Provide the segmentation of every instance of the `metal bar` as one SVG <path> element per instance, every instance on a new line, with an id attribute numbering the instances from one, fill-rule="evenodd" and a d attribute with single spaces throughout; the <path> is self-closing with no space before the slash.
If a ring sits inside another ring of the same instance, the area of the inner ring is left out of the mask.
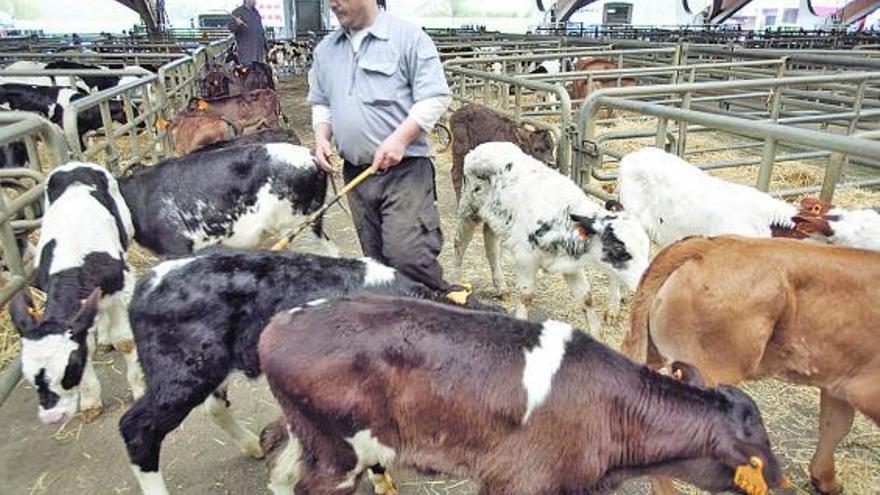
<path id="1" fill-rule="evenodd" d="M 871 141 L 854 137 L 820 132 L 802 128 L 778 125 L 742 119 L 730 116 L 693 111 L 685 111 L 675 108 L 666 107 L 643 102 L 605 96 L 601 96 L 595 99 L 602 105 L 643 114 L 664 116 L 671 119 L 690 122 L 757 137 L 769 137 L 778 141 L 792 142 L 808 146 L 821 146 L 828 151 L 846 152 L 865 158 L 875 158 L 880 155 L 880 142 Z"/>

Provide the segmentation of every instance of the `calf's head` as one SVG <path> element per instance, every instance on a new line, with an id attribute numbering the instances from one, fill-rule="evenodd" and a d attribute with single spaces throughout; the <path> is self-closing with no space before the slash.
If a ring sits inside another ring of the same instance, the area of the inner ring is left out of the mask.
<path id="1" fill-rule="evenodd" d="M 201 92 L 203 97 L 213 98 L 230 95 L 230 79 L 221 66 L 213 66 L 208 72 L 201 86 Z"/>
<path id="2" fill-rule="evenodd" d="M 748 395 L 734 387 L 721 385 L 711 390 L 717 394 L 713 406 L 722 412 L 713 425 L 712 450 L 710 456 L 682 463 L 678 468 L 683 469 L 682 476 L 705 489 L 714 491 L 733 490 L 748 494 L 765 493 L 757 488 L 764 482 L 768 488 L 783 488 L 789 485 L 771 448 L 769 439 L 757 406 Z M 705 389 L 704 380 L 696 368 L 686 363 L 674 362 L 672 368 L 674 377 L 692 386 Z"/>
<path id="3" fill-rule="evenodd" d="M 50 318 L 39 321 L 34 316 L 29 296 L 22 290 L 12 300 L 9 307 L 11 318 L 21 337 L 21 353 L 22 373 L 27 381 L 36 388 L 39 402 L 39 418 L 45 424 L 62 422 L 76 414 L 78 407 L 79 387 L 88 357 L 88 332 L 96 317 L 99 293 L 96 289 L 70 321 L 60 321 Z"/>
<path id="4" fill-rule="evenodd" d="M 648 267 L 650 254 L 650 240 L 639 222 L 624 212 L 614 213 L 602 210 L 594 214 L 586 216 L 571 214 L 572 225 L 581 242 L 586 243 L 589 250 L 595 249 L 600 253 L 600 260 L 604 263 L 632 290 L 636 289 L 642 274 Z"/>
<path id="5" fill-rule="evenodd" d="M 555 161 L 554 154 L 555 146 L 552 134 L 549 130 L 543 129 L 535 129 L 531 130 L 519 126 L 515 128 L 514 133 L 516 144 L 526 153 L 549 166 L 555 166 Z"/>

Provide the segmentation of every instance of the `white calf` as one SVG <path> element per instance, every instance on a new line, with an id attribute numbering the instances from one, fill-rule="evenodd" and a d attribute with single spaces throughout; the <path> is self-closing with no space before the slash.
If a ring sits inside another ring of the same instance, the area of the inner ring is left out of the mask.
<path id="1" fill-rule="evenodd" d="M 583 269 L 588 263 L 598 267 L 613 277 L 607 319 L 616 319 L 619 310 L 620 296 L 617 281 L 622 281 L 631 291 L 636 288 L 642 272 L 647 268 L 650 242 L 637 221 L 623 214 L 609 212 L 591 200 L 574 183 L 523 152 L 513 143 L 495 142 L 479 145 L 465 157 L 464 174 L 464 189 L 459 206 L 459 226 L 455 241 L 454 278 L 459 279 L 463 256 L 477 225 L 483 222 L 485 248 L 496 289 L 503 295 L 507 293 L 498 255 L 501 239 L 514 256 L 518 296 L 516 316 L 524 318 L 533 299 L 536 273 L 539 269 L 563 274 L 574 297 L 582 302 L 591 326 L 595 324 L 590 287 Z"/>

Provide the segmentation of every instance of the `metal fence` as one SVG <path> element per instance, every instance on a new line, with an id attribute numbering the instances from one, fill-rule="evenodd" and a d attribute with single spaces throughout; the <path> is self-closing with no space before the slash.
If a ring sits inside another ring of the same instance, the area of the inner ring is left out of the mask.
<path id="1" fill-rule="evenodd" d="M 607 199 L 611 195 L 590 181 L 607 182 L 617 179 L 615 164 L 625 153 L 613 149 L 616 142 L 642 139 L 652 141 L 644 144 L 665 148 L 687 158 L 703 169 L 716 169 L 755 165 L 759 166 L 755 186 L 767 192 L 775 164 L 798 160 L 827 160 L 823 184 L 819 186 L 771 191 L 774 195 L 789 195 L 820 191 L 829 200 L 842 175 L 844 164 L 851 160 L 870 169 L 880 169 L 880 143 L 869 139 L 878 133 L 874 130 L 857 132 L 861 124 L 875 129 L 880 120 L 880 107 L 865 105 L 865 89 L 880 82 L 880 72 L 856 72 L 830 75 L 807 76 L 603 89 L 590 95 L 580 110 L 577 121 L 577 141 L 572 170 L 572 178 L 593 195 Z M 654 124 L 638 130 L 602 130 L 595 120 L 601 107 L 627 112 L 629 118 L 649 117 Z M 763 101 L 766 108 L 759 112 L 730 113 L 722 110 L 730 101 L 731 95 Z M 723 160 L 701 161 L 692 158 L 720 151 L 756 150 L 756 156 Z M 689 146 L 688 136 L 698 132 L 713 132 L 713 146 Z M 850 184 L 865 186 L 880 184 L 875 174 Z M 785 106 L 797 108 L 798 112 L 783 113 Z M 645 97 L 661 97 L 650 101 L 644 101 Z M 701 108 L 694 104 L 698 101 L 704 103 Z M 837 101 L 832 110 L 829 101 Z M 736 142 L 723 143 L 732 137 Z"/>
<path id="2" fill-rule="evenodd" d="M 845 53 L 826 49 L 800 50 L 762 49 L 680 43 L 649 43 L 639 40 L 615 40 L 611 46 L 601 44 L 609 40 L 568 39 L 557 45 L 558 38 L 539 40 L 520 38 L 474 42 L 473 47 L 497 47 L 490 53 L 475 48 L 458 52 L 458 57 L 445 61 L 446 74 L 457 103 L 481 103 L 519 122 L 550 130 L 557 138 L 557 161 L 559 168 L 600 198 L 611 196 L 601 186 L 616 180 L 615 162 L 623 156 L 627 144 L 659 145 L 709 169 L 759 165 L 755 186 L 767 191 L 775 162 L 806 161 L 826 169 L 823 185 L 771 192 L 782 195 L 820 191 L 829 198 L 847 170 L 860 172 L 846 184 L 876 186 L 880 159 L 871 151 L 880 129 L 880 60 L 874 52 Z M 612 69 L 580 71 L 571 70 L 572 61 L 582 57 L 604 58 Z M 558 61 L 563 69 L 559 74 L 528 74 L 528 69 L 546 60 Z M 841 149 L 823 143 L 842 137 L 859 151 L 840 154 Z M 703 134 L 723 140 L 709 148 L 688 137 Z M 571 97 L 570 90 L 575 82 L 585 83 L 587 93 L 582 100 Z M 713 152 L 735 151 L 736 158 L 709 160 Z M 768 126 L 788 137 L 770 140 L 765 132 Z M 468 43 L 446 38 L 445 46 L 458 49 Z M 537 46 L 530 55 L 523 54 L 523 46 Z M 617 118 L 602 118 L 601 109 Z"/>

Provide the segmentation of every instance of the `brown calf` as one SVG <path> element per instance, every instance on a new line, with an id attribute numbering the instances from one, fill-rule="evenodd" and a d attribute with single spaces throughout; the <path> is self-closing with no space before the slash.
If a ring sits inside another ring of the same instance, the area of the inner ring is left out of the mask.
<path id="1" fill-rule="evenodd" d="M 582 100 L 591 92 L 600 89 L 612 87 L 618 87 L 618 79 L 609 79 L 593 80 L 590 88 L 588 89 L 588 81 L 586 78 L 577 80 L 573 83 L 569 93 L 572 100 Z M 619 69 L 618 64 L 604 59 L 591 57 L 584 57 L 576 62 L 574 66 L 574 71 L 601 71 Z M 639 83 L 633 78 L 629 77 L 621 77 L 619 86 L 623 87 L 628 86 L 635 86 Z"/>
<path id="2" fill-rule="evenodd" d="M 839 442 L 850 430 L 855 408 L 880 424 L 880 284 L 880 253 L 780 239 L 754 239 L 728 236 L 713 238 L 694 237 L 675 243 L 659 253 L 643 276 L 632 306 L 630 333 L 622 346 L 627 355 L 657 368 L 670 359 L 690 362 L 702 371 L 709 384 L 730 384 L 772 376 L 794 383 L 816 386 L 821 389 L 819 443 L 809 468 L 815 486 L 824 493 L 840 489 L 834 473 L 833 452 Z"/>
<path id="3" fill-rule="evenodd" d="M 190 111 L 179 114 L 171 123 L 168 128 L 172 135 L 172 139 L 176 156 L 183 156 L 210 144 L 221 141 L 232 139 L 236 134 L 236 129 L 232 123 L 221 117 L 206 112 Z"/>
<path id="4" fill-rule="evenodd" d="M 204 98 L 214 98 L 231 95 L 230 90 L 231 79 L 224 66 L 219 64 L 211 64 L 205 67 L 206 74 L 200 85 L 200 95 Z"/>
<path id="5" fill-rule="evenodd" d="M 276 465 L 271 475 L 273 493 L 352 494 L 359 476 L 369 468 L 379 474 L 394 458 L 424 470 L 470 477 L 481 485 L 481 494 L 515 495 L 592 494 L 608 492 L 627 478 L 661 472 L 714 491 L 734 488 L 735 469 L 753 460 L 771 487 L 781 485 L 782 477 L 757 408 L 745 393 L 729 386 L 708 389 L 681 383 L 640 366 L 567 324 L 551 321 L 536 324 L 500 314 L 467 310 L 410 299 L 363 295 L 326 302 L 322 299 L 277 315 L 263 332 L 259 347 L 261 365 L 281 406 L 289 431 L 286 448 L 277 456 L 270 454 Z M 262 437 L 270 450 L 278 443 L 277 428 Z"/>
<path id="6" fill-rule="evenodd" d="M 450 122 L 453 139 L 452 181 L 457 200 L 460 199 L 463 180 L 464 157 L 469 152 L 481 144 L 488 142 L 511 142 L 517 145 L 526 153 L 544 163 L 550 164 L 555 163 L 553 154 L 554 146 L 552 135 L 547 129 L 530 129 L 511 120 L 486 107 L 474 104 L 469 104 L 460 108 L 452 114 Z"/>
<path id="7" fill-rule="evenodd" d="M 190 101 L 187 110 L 192 111 L 200 111 L 220 117 L 230 122 L 244 134 L 254 130 L 265 128 L 278 128 L 281 109 L 279 97 L 275 91 L 267 89 L 263 89 L 239 95 L 208 99 L 199 99 L 195 98 Z"/>

